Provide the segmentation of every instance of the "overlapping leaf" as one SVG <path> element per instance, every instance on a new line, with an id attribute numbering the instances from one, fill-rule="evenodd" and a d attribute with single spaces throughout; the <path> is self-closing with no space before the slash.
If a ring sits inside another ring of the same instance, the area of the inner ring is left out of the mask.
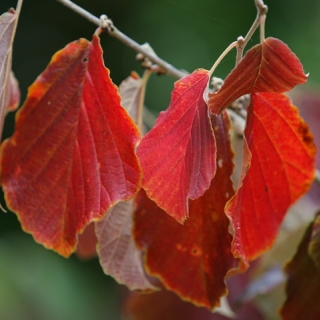
<path id="1" fill-rule="evenodd" d="M 132 72 L 131 75 L 122 82 L 119 87 L 119 91 L 121 98 L 121 104 L 127 111 L 137 125 L 140 111 L 141 113 L 144 100 L 144 93 L 147 80 L 148 77 L 141 78 L 136 72 Z M 95 232 L 94 223 L 91 223 L 78 238 L 78 242 L 76 254 L 83 259 L 88 259 L 97 255 L 96 249 L 97 239 Z M 115 224 L 110 227 L 113 228 L 119 227 L 118 233 L 120 238 L 120 233 L 124 231 L 125 227 L 115 219 L 110 220 L 110 219 L 105 217 L 104 219 L 109 219 L 109 223 L 114 220 Z M 103 239 L 108 237 L 108 228 L 106 228 L 104 233 L 101 229 L 99 234 Z M 106 256 L 101 252 L 100 258 L 107 261 L 110 257 Z M 132 225 L 130 218 L 126 221 Z M 113 213 L 118 210 L 111 209 Z M 111 275 L 109 271 L 105 270 L 105 272 Z M 127 214 L 131 214 L 129 209 Z M 102 219 L 101 223 L 104 223 Z M 127 245 L 130 245 L 129 241 Z M 148 69 L 146 72 L 149 73 Z"/>
<path id="2" fill-rule="evenodd" d="M 285 268 L 288 278 L 286 289 L 287 298 L 280 312 L 283 320 L 299 320 L 301 319 L 310 320 L 320 319 L 320 306 L 319 302 L 320 282 L 320 277 L 319 260 L 317 260 L 318 266 L 308 251 L 310 251 L 310 246 L 314 240 L 312 235 L 316 229 L 319 236 L 319 227 L 320 221 L 319 214 L 314 223 L 309 226 L 298 248 L 297 252 L 291 261 L 287 264 Z"/>
<path id="3" fill-rule="evenodd" d="M 95 228 L 98 241 L 98 245 L 97 250 L 101 265 L 105 273 L 111 275 L 120 283 L 125 285 L 132 290 L 155 290 L 156 288 L 150 283 L 145 275 L 142 260 L 142 253 L 135 245 L 132 235 L 132 223 L 134 207 L 132 200 L 125 202 L 121 202 L 112 207 L 101 221 L 95 223 Z M 143 109 L 145 85 L 151 72 L 147 71 L 142 79 L 134 72 L 125 80 L 120 85 L 119 90 L 121 97 L 121 105 L 125 108 L 136 123 L 138 123 L 142 117 L 141 113 Z"/>
<path id="4" fill-rule="evenodd" d="M 0 139 L 2 133 L 4 118 L 7 110 L 14 110 L 18 106 L 20 99 L 20 93 L 17 82 L 11 70 L 12 60 L 12 52 L 13 40 L 15 32 L 18 16 L 19 15 L 12 10 L 9 12 L 5 13 L 0 16 Z"/>
<path id="5" fill-rule="evenodd" d="M 82 39 L 67 46 L 56 54 L 47 68 L 30 88 L 26 102 L 17 115 L 15 132 L 13 136 L 3 144 L 1 158 L 1 180 L 8 206 L 17 213 L 24 230 L 31 233 L 37 241 L 65 256 L 69 256 L 75 250 L 76 234 L 81 232 L 90 221 L 102 218 L 110 206 L 121 200 L 131 199 L 140 187 L 140 168 L 134 151 L 139 139 L 138 129 L 120 104 L 120 97 L 116 88 L 109 76 L 109 72 L 103 65 L 101 48 L 98 37 L 94 35 L 92 43 Z"/>
<path id="6" fill-rule="evenodd" d="M 138 123 L 140 118 L 142 118 L 141 114 L 143 110 L 143 106 L 145 93 L 146 83 L 151 72 L 147 70 L 143 78 L 141 78 L 138 74 L 134 72 L 120 84 L 119 88 L 119 92 L 121 96 L 121 102 L 122 106 L 126 109 L 129 114 L 141 130 L 141 124 Z"/>
<path id="7" fill-rule="evenodd" d="M 182 223 L 188 216 L 188 199 L 195 199 L 201 196 L 209 187 L 215 171 L 215 142 L 208 113 L 208 109 L 204 97 L 208 84 L 209 78 L 208 71 L 200 69 L 176 82 L 172 94 L 170 105 L 167 110 L 161 114 L 152 130 L 143 138 L 138 150 L 138 154 L 144 175 L 143 182 L 143 187 L 146 191 L 149 198 L 153 200 L 170 215 Z"/>
<path id="8" fill-rule="evenodd" d="M 213 126 L 217 139 L 217 171 L 209 189 L 198 199 L 189 201 L 190 211 L 190 217 L 183 226 L 179 224 L 162 210 L 141 191 L 136 198 L 138 206 L 135 214 L 134 235 L 138 246 L 146 251 L 146 267 L 149 274 L 160 277 L 165 287 L 179 294 L 183 299 L 211 309 L 219 304 L 220 297 L 227 293 L 224 279 L 229 270 L 235 267 L 237 263 L 231 253 L 231 237 L 228 231 L 228 220 L 224 213 L 224 207 L 226 202 L 234 193 L 230 176 L 233 169 L 232 161 L 233 157 L 228 134 L 229 126 L 229 119 L 226 113 L 218 117 L 213 117 Z"/>
<path id="9" fill-rule="evenodd" d="M 155 290 L 156 288 L 149 282 L 144 273 L 141 252 L 135 245 L 132 235 L 132 215 L 134 210 L 134 206 L 132 200 L 131 201 L 121 202 L 110 209 L 105 217 L 101 221 L 97 222 L 95 228 L 99 244 L 97 249 L 101 265 L 105 273 L 112 276 L 121 284 L 125 284 L 129 289 L 133 290 L 137 289 L 142 290 Z"/>
<path id="10" fill-rule="evenodd" d="M 249 50 L 241 61 L 225 80 L 224 85 L 217 93 L 209 94 L 209 99 L 208 103 L 210 111 L 214 114 L 218 114 L 235 100 L 245 94 L 259 92 L 285 92 L 290 90 L 295 86 L 306 82 L 307 76 L 304 74 L 302 66 L 299 60 L 286 44 L 279 40 L 274 38 L 267 38 L 263 43 L 255 46 Z"/>
<path id="11" fill-rule="evenodd" d="M 237 193 L 228 203 L 226 207 L 226 213 L 231 219 L 234 231 L 233 252 L 236 257 L 241 257 L 244 261 L 253 259 L 272 245 L 278 232 L 279 227 L 288 208 L 303 194 L 308 190 L 314 178 L 315 148 L 312 136 L 307 125 L 300 117 L 297 109 L 284 94 L 276 93 L 258 93 L 252 95 L 252 102 L 248 109 L 248 117 L 245 132 L 245 143 L 241 185 Z"/>

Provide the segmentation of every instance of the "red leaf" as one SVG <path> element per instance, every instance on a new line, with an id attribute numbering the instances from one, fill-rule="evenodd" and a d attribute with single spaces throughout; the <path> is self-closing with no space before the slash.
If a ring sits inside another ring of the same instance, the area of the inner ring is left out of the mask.
<path id="1" fill-rule="evenodd" d="M 24 230 L 31 233 L 37 241 L 65 256 L 69 256 L 74 250 L 76 245 L 76 234 L 81 232 L 90 221 L 101 219 L 109 208 L 120 200 L 131 199 L 140 187 L 140 169 L 134 150 L 139 139 L 138 129 L 120 104 L 120 97 L 116 88 L 109 76 L 109 71 L 103 66 L 102 53 L 98 37 L 94 36 L 92 43 L 82 39 L 69 45 L 55 55 L 47 68 L 30 88 L 27 100 L 16 116 L 16 128 L 13 136 L 3 144 L 1 158 L 2 183 L 8 206 L 17 213 Z"/>
<path id="2" fill-rule="evenodd" d="M 208 109 L 204 97 L 208 84 L 209 78 L 208 71 L 200 69 L 176 82 L 172 93 L 171 102 L 167 110 L 161 114 L 152 130 L 143 138 L 138 150 L 138 156 L 144 173 L 143 186 L 147 193 L 148 197 L 154 201 L 171 216 L 181 223 L 188 217 L 188 199 L 195 199 L 201 196 L 209 187 L 215 172 L 215 142 L 208 113 Z"/>
<path id="3" fill-rule="evenodd" d="M 306 124 L 300 117 L 297 109 L 284 94 L 276 93 L 262 93 L 252 95 L 253 102 L 248 109 L 247 126 L 245 130 L 245 137 L 242 176 L 238 192 L 228 203 L 226 207 L 226 213 L 230 217 L 234 231 L 233 250 L 236 257 L 241 257 L 244 261 L 254 259 L 273 244 L 278 232 L 279 227 L 288 208 L 302 195 L 308 190 L 314 178 L 315 148 L 312 136 Z"/>
<path id="4" fill-rule="evenodd" d="M 263 43 L 255 46 L 249 50 L 241 61 L 227 77 L 222 87 L 217 93 L 209 94 L 209 101 L 208 103 L 210 111 L 214 114 L 218 114 L 235 100 L 245 94 L 259 92 L 284 92 L 289 91 L 295 86 L 306 82 L 307 76 L 303 73 L 303 68 L 299 60 L 286 44 L 279 40 L 274 38 L 267 38 Z"/>
<path id="5" fill-rule="evenodd" d="M 287 298 L 281 310 L 280 311 L 282 319 L 287 320 L 298 320 L 302 319 L 307 320 L 313 320 L 320 319 L 320 306 L 319 302 L 320 282 L 320 271 L 315 264 L 313 260 L 308 253 L 308 249 L 310 248 L 310 238 L 312 234 L 312 230 L 317 224 L 319 228 L 319 215 L 315 222 L 314 226 L 310 225 L 305 234 L 298 248 L 297 252 L 291 261 L 287 264 L 285 268 L 288 278 L 286 289 Z"/>
<path id="6" fill-rule="evenodd" d="M 213 126 L 217 139 L 217 171 L 209 189 L 198 199 L 189 202 L 190 208 L 190 217 L 183 226 L 179 224 L 170 217 L 153 202 L 146 197 L 145 193 L 140 192 L 137 197 L 138 206 L 135 215 L 134 235 L 138 246 L 146 251 L 146 266 L 149 273 L 160 278 L 167 289 L 172 290 L 186 300 L 211 309 L 218 305 L 221 296 L 227 294 L 224 279 L 230 269 L 236 267 L 236 262 L 231 253 L 231 236 L 228 231 L 229 222 L 224 213 L 224 207 L 226 202 L 234 193 L 230 176 L 233 169 L 233 154 L 231 150 L 228 132 L 230 123 L 228 117 L 225 113 L 217 118 L 213 117 Z"/>

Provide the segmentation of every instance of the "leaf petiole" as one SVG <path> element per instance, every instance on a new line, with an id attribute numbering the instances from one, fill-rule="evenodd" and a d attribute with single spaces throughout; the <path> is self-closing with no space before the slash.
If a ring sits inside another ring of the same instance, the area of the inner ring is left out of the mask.
<path id="1" fill-rule="evenodd" d="M 238 46 L 238 42 L 242 40 L 243 39 L 241 36 L 241 40 L 239 37 L 238 40 L 231 43 L 224 51 L 219 57 L 214 64 L 208 73 L 209 77 L 211 77 L 216 68 L 227 54 L 234 48 Z"/>
<path id="2" fill-rule="evenodd" d="M 260 39 L 262 43 L 264 40 L 264 27 L 265 19 L 268 9 L 268 8 L 263 2 L 263 0 L 255 0 L 255 4 L 257 9 L 257 15 L 254 22 L 240 45 L 238 46 L 237 51 L 236 65 L 241 61 L 243 54 L 244 49 L 248 42 L 249 41 L 260 24 L 264 24 L 263 25 L 260 31 Z"/>

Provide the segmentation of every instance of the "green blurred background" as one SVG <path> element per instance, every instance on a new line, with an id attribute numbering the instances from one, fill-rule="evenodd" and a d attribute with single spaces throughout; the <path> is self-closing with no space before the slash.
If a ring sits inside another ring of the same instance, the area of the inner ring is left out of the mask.
<path id="1" fill-rule="evenodd" d="M 40 319 L 50 320 L 81 319 L 119 319 L 120 300 L 119 287 L 110 277 L 104 275 L 96 259 L 85 262 L 81 261 L 74 256 L 67 260 L 35 243 L 31 236 L 23 233 L 14 214 L 0 212 L 0 319 L 11 320 Z M 225 48 L 240 35 L 245 36 L 255 17 L 256 11 L 252 0 L 133 0 L 78 0 L 75 2 L 95 15 L 107 14 L 119 29 L 140 43 L 149 42 L 158 55 L 176 67 L 192 71 L 197 68 L 210 68 L 216 59 Z M 90 39 L 96 27 L 54 0 L 24 0 L 14 45 L 13 58 L 13 69 L 20 84 L 23 102 L 26 96 L 27 88 L 44 69 L 54 53 L 68 43 L 81 37 Z M 308 86 L 318 87 L 320 81 L 320 43 L 319 39 L 320 21 L 320 0 L 303 1 L 299 0 L 266 0 L 269 10 L 266 28 L 266 35 L 283 39 L 300 58 L 306 72 L 310 72 Z M 143 73 L 135 58 L 136 53 L 110 37 L 102 35 L 102 44 L 104 51 L 106 65 L 110 70 L 114 82 L 118 84 L 134 70 Z M 174 79 L 166 76 L 152 76 L 148 85 L 146 105 L 156 112 L 165 109 L 168 105 Z M 217 69 L 216 76 L 225 77 L 235 64 L 235 52 L 231 52 Z M 0 0 L 0 14 L 17 5 L 15 0 Z M 4 139 L 12 134 L 14 115 L 10 114 L 7 118 L 5 128 Z M 259 42 L 256 34 L 249 43 L 249 46 Z"/>

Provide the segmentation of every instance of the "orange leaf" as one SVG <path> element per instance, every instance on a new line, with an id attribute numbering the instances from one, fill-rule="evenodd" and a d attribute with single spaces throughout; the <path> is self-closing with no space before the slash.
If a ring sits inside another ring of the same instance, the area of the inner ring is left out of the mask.
<path id="1" fill-rule="evenodd" d="M 218 114 L 224 109 L 229 106 L 232 102 L 245 94 L 259 92 L 284 92 L 289 91 L 295 86 L 306 82 L 307 76 L 303 73 L 303 68 L 299 60 L 286 44 L 279 40 L 274 38 L 267 38 L 263 43 L 255 46 L 248 51 L 244 57 L 231 73 L 226 78 L 223 86 L 217 93 L 209 94 L 209 101 L 208 103 L 210 111 L 214 114 Z"/>
<path id="2" fill-rule="evenodd" d="M 208 108 L 203 96 L 207 89 L 209 79 L 208 70 L 200 69 L 176 82 L 172 93 L 171 102 L 167 110 L 160 115 L 155 125 L 143 139 L 138 149 L 138 155 L 144 175 L 143 186 L 147 193 L 148 197 L 154 201 L 171 216 L 181 223 L 188 217 L 188 199 L 195 199 L 201 196 L 209 187 L 215 172 L 215 141 L 208 113 Z"/>
<path id="3" fill-rule="evenodd" d="M 306 124 L 300 117 L 297 109 L 283 93 L 258 93 L 252 95 L 252 102 L 248 109 L 248 116 L 245 137 L 242 175 L 240 185 L 236 195 L 229 201 L 226 207 L 226 213 L 230 217 L 235 234 L 232 247 L 235 256 L 241 258 L 245 261 L 254 259 L 271 246 L 276 238 L 280 225 L 288 208 L 302 195 L 308 190 L 314 178 L 315 154 L 315 147 L 312 136 Z"/>
<path id="4" fill-rule="evenodd" d="M 224 114 L 213 118 L 213 126 L 217 139 L 217 171 L 209 189 L 198 199 L 189 202 L 190 210 L 190 217 L 183 226 L 179 224 L 158 207 L 154 202 L 147 198 L 144 192 L 140 192 L 137 197 L 137 209 L 135 213 L 134 236 L 139 247 L 146 251 L 146 268 L 149 273 L 160 278 L 167 289 L 174 291 L 183 299 L 192 302 L 197 305 L 212 309 L 219 304 L 220 298 L 227 292 L 224 280 L 230 269 L 234 268 L 237 264 L 231 253 L 231 236 L 228 231 L 229 222 L 224 213 L 224 207 L 226 202 L 234 193 L 230 176 L 233 169 L 233 154 L 231 150 L 228 131 L 230 123 L 228 116 L 225 112 Z"/>
<path id="5" fill-rule="evenodd" d="M 139 140 L 139 131 L 127 113 L 120 105 L 120 97 L 116 88 L 109 76 L 109 71 L 103 66 L 102 53 L 98 37 L 94 35 L 92 43 L 84 39 L 71 43 L 62 50 L 55 54 L 47 68 L 30 88 L 26 102 L 16 117 L 16 126 L 14 135 L 3 143 L 1 158 L 1 180 L 8 206 L 17 213 L 24 230 L 31 233 L 37 241 L 65 256 L 69 256 L 75 249 L 77 236 L 91 221 L 101 219 L 109 208 L 120 200 L 126 200 L 132 198 L 139 188 L 141 175 L 137 157 L 134 150 Z"/>

